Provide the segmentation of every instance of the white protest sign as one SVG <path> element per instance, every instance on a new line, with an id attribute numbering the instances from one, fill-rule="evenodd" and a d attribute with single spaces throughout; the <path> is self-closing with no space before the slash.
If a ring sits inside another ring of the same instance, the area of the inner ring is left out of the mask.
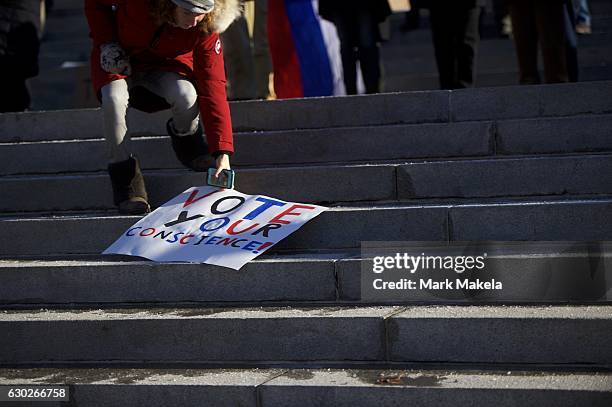
<path id="1" fill-rule="evenodd" d="M 316 205 L 287 202 L 265 196 L 243 194 L 235 190 L 223 189 L 207 186 L 190 188 L 166 203 L 128 229 L 122 236 L 103 252 L 103 254 L 124 254 L 138 256 L 157 261 L 169 262 L 176 261 L 206 263 L 238 269 L 298 229 L 307 222 L 328 209 Z"/>

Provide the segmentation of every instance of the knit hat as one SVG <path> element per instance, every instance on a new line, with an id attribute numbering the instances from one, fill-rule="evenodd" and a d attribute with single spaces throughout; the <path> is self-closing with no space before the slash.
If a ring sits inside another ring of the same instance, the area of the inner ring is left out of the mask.
<path id="1" fill-rule="evenodd" d="M 182 8 L 186 9 L 191 12 L 200 14 L 207 13 L 211 12 L 214 8 L 215 2 L 214 0 L 172 0 L 173 3 Z"/>

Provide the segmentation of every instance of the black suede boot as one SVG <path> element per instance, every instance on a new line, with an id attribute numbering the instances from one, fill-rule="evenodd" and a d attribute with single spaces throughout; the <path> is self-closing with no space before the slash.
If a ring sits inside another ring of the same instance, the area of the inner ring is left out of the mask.
<path id="1" fill-rule="evenodd" d="M 191 135 L 180 136 L 176 134 L 172 122 L 171 118 L 167 123 L 167 132 L 171 139 L 173 149 L 179 161 L 186 167 L 198 172 L 206 172 L 211 167 L 215 167 L 215 161 L 212 156 L 208 153 L 208 146 L 206 142 L 201 128 L 199 126 L 197 132 Z"/>
<path id="2" fill-rule="evenodd" d="M 109 164 L 108 171 L 112 182 L 114 202 L 118 207 L 120 214 L 142 215 L 150 212 L 150 208 L 143 178 L 137 158 L 132 156 L 127 160 Z"/>

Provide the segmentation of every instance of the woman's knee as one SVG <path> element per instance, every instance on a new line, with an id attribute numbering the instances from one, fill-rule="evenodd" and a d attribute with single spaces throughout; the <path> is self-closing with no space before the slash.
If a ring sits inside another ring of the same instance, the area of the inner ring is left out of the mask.
<path id="1" fill-rule="evenodd" d="M 129 98 L 129 94 L 126 81 L 114 81 L 104 86 L 101 90 L 101 94 L 102 104 L 103 108 L 110 108 L 114 109 L 127 108 Z"/>
<path id="2" fill-rule="evenodd" d="M 187 80 L 180 80 L 177 81 L 172 93 L 170 102 L 175 109 L 183 110 L 187 110 L 193 108 L 197 103 L 197 93 L 192 83 Z"/>

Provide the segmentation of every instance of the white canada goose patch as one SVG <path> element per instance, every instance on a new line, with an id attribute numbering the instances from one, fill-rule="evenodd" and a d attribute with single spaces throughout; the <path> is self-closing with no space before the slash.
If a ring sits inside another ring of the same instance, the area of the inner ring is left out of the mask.
<path id="1" fill-rule="evenodd" d="M 215 44 L 215 50 L 216 54 L 220 54 L 221 52 L 221 43 L 220 39 L 217 39 L 216 43 Z"/>

